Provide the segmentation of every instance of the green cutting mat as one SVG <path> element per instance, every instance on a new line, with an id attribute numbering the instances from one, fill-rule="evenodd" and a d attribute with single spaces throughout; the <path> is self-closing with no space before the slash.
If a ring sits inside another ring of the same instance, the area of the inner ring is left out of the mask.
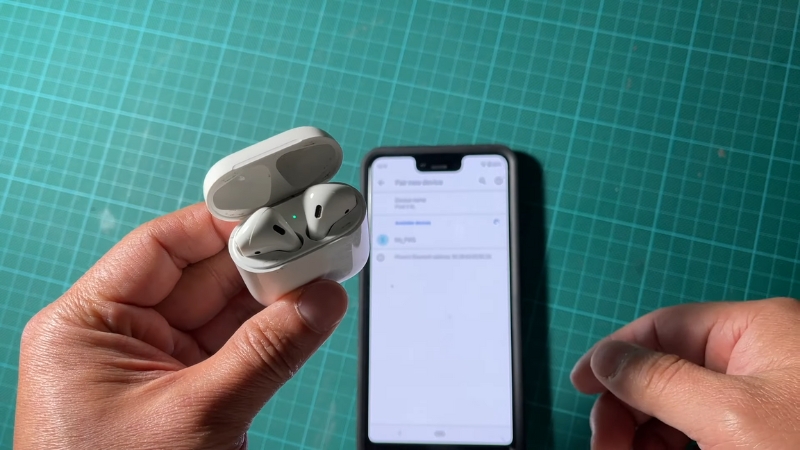
<path id="1" fill-rule="evenodd" d="M 535 157 L 543 169 L 547 263 L 546 290 L 525 293 L 525 301 L 537 315 L 523 320 L 545 325 L 526 334 L 528 408 L 531 439 L 556 448 L 588 448 L 588 415 L 593 399 L 574 392 L 567 378 L 573 363 L 592 342 L 647 311 L 684 301 L 800 295 L 800 198 L 800 37 L 797 0 L 686 1 L 592 0 L 563 2 L 441 1 L 293 1 L 289 2 L 0 0 L 0 447 L 11 447 L 20 330 L 36 311 L 56 298 L 124 234 L 146 220 L 202 200 L 201 185 L 206 169 L 221 156 L 294 126 L 309 124 L 326 129 L 342 143 L 347 158 L 337 180 L 357 184 L 360 157 L 377 145 L 499 142 Z M 355 448 L 357 309 L 355 304 L 333 338 L 264 410 L 253 425 L 252 448 Z M 346 283 L 356 303 L 356 280 Z"/>

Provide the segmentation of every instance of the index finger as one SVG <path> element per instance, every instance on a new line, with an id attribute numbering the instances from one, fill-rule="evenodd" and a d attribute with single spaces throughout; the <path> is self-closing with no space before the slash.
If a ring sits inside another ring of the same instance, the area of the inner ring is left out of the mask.
<path id="1" fill-rule="evenodd" d="M 580 358 L 574 367 L 570 377 L 574 387 L 585 394 L 596 394 L 606 390 L 594 374 L 590 366 L 591 357 L 598 345 L 608 340 L 621 340 L 657 351 L 676 355 L 693 363 L 718 372 L 725 372 L 732 351 L 751 319 L 751 302 L 711 302 L 686 304 L 660 309 L 641 317 L 613 333 L 596 344 Z"/>
<path id="2" fill-rule="evenodd" d="M 219 220 L 213 217 L 203 203 L 198 203 L 154 219 L 140 226 L 127 235 L 97 262 L 75 285 L 76 290 L 111 301 L 142 306 L 153 306 L 166 297 L 181 277 L 182 270 L 189 265 L 206 259 L 225 249 L 230 234 L 237 224 Z"/>

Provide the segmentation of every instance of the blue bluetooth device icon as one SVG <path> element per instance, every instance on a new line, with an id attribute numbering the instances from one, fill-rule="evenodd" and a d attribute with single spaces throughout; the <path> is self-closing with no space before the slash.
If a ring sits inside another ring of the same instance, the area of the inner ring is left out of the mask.
<path id="1" fill-rule="evenodd" d="M 387 235 L 383 234 L 382 234 L 378 236 L 377 241 L 379 245 L 384 246 L 389 243 L 389 238 Z"/>

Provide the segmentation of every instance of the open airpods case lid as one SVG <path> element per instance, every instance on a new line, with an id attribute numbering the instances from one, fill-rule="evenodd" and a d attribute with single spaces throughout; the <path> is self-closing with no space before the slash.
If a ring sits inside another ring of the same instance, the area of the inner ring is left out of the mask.
<path id="1" fill-rule="evenodd" d="M 204 198 L 209 211 L 217 218 L 228 221 L 238 221 L 248 216 L 261 207 L 273 205 L 298 194 L 313 185 L 327 182 L 335 175 L 341 166 L 343 158 L 342 148 L 329 134 L 315 127 L 298 127 L 269 138 L 225 157 L 212 166 L 204 180 Z"/>

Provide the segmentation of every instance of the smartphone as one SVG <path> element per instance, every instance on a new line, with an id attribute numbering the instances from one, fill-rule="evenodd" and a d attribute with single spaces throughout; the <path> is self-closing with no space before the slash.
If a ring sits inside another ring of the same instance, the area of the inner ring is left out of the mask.
<path id="1" fill-rule="evenodd" d="M 360 274 L 358 447 L 363 450 L 404 448 L 491 449 L 519 448 L 523 445 L 518 276 L 515 154 L 506 147 L 491 145 L 431 147 L 385 147 L 373 149 L 362 162 L 362 188 L 367 202 L 372 244 L 369 261 Z"/>

